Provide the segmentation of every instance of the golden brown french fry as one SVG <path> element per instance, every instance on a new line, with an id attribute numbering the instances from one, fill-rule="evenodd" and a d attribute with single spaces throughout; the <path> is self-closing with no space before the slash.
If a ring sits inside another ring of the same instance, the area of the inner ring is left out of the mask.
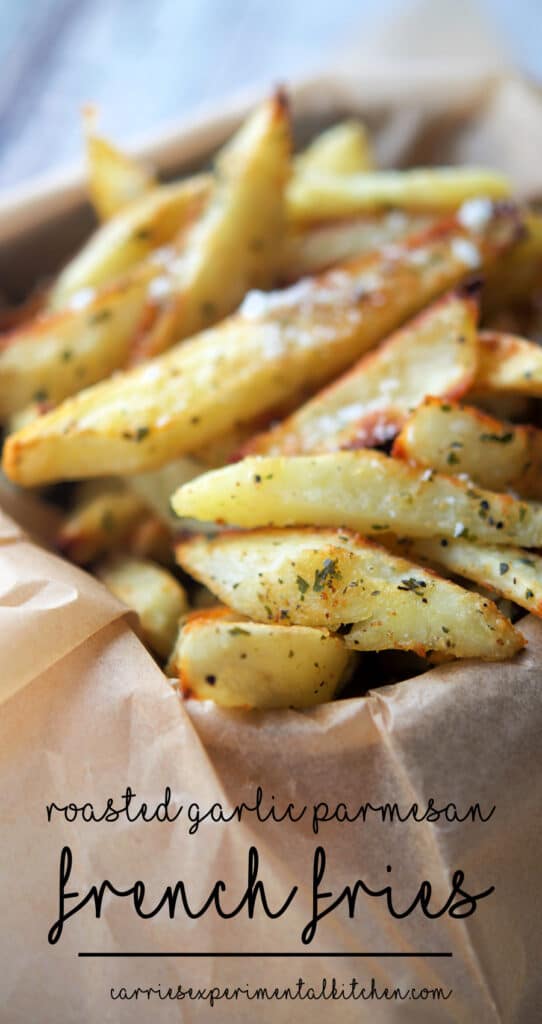
<path id="1" fill-rule="evenodd" d="M 81 301 L 73 308 L 42 316 L 5 336 L 0 340 L 0 421 L 32 404 L 55 403 L 107 376 L 125 362 L 140 321 L 147 291 L 147 283 L 138 276 L 108 288 L 96 297 L 88 296 L 90 301 Z"/>
<path id="2" fill-rule="evenodd" d="M 76 500 L 73 510 L 67 514 L 57 537 L 57 546 L 65 555 L 78 564 L 86 564 L 126 543 L 133 528 L 149 516 L 149 507 L 138 495 L 117 484 L 113 481 L 100 481 L 93 489 L 83 488 Z"/>
<path id="3" fill-rule="evenodd" d="M 113 594 L 131 609 L 137 613 L 139 621 L 139 633 L 143 641 L 160 657 L 164 659 L 168 658 L 174 646 L 180 616 L 188 611 L 188 601 L 183 587 L 170 572 L 150 561 L 122 556 L 115 559 L 96 568 L 96 574 Z"/>
<path id="4" fill-rule="evenodd" d="M 60 274 L 49 295 L 48 308 L 54 310 L 62 309 L 72 300 L 76 302 L 81 295 L 90 294 L 86 289 L 96 289 L 115 280 L 158 248 L 166 246 L 190 226 L 201 212 L 210 194 L 212 177 L 202 174 L 184 181 L 158 186 L 114 215 L 96 231 Z M 161 259 L 166 259 L 169 253 L 161 250 L 159 254 Z M 173 249 L 170 258 L 174 258 Z"/>
<path id="5" fill-rule="evenodd" d="M 183 254 L 164 268 L 164 286 L 170 288 L 170 298 L 165 297 L 162 311 L 153 327 L 143 338 L 136 354 L 136 358 L 145 358 L 162 352 L 176 342 L 216 322 L 233 311 L 251 287 L 269 287 L 275 282 L 280 265 L 285 225 L 284 191 L 290 167 L 291 138 L 287 103 L 280 93 L 263 105 L 251 116 L 217 158 L 212 197 L 202 216 L 187 234 Z"/>
<path id="6" fill-rule="evenodd" d="M 212 538 L 199 536 L 176 546 L 176 558 L 183 567 L 239 613 L 263 622 L 271 621 L 336 629 L 354 623 L 352 630 L 344 636 L 345 644 L 361 650 L 402 649 L 424 654 L 439 650 L 457 657 L 505 658 L 523 647 L 523 639 L 489 601 L 437 576 L 432 572 L 395 555 L 352 532 L 305 528 L 286 530 L 264 529 L 243 533 L 228 533 Z"/>
<path id="7" fill-rule="evenodd" d="M 410 413 L 428 394 L 452 397 L 464 394 L 472 385 L 476 372 L 478 347 L 476 333 L 478 309 L 476 298 L 464 290 L 446 296 L 421 313 L 371 353 L 363 357 L 353 368 L 270 431 L 258 435 L 243 447 L 244 453 L 279 454 L 296 454 L 352 448 L 377 446 L 393 438 Z"/>
<path id="8" fill-rule="evenodd" d="M 454 574 L 471 580 L 521 606 L 537 616 L 542 616 L 542 558 L 536 554 L 513 547 L 484 546 L 461 540 L 449 540 L 443 538 L 400 542 L 396 549 L 406 557 L 432 565 L 437 571 L 441 567 Z"/>
<path id="9" fill-rule="evenodd" d="M 61 273 L 48 298 L 48 309 L 61 309 L 75 293 L 87 288 L 94 288 L 114 280 L 159 247 L 165 246 L 175 238 L 181 229 L 186 230 L 202 211 L 213 190 L 213 180 L 210 174 L 200 174 L 187 179 L 146 189 L 129 204 L 124 202 L 92 236 Z M 344 122 L 321 135 L 297 160 L 324 165 L 337 170 L 342 166 L 345 173 L 364 169 L 368 156 L 366 133 L 359 122 Z M 338 231 L 340 237 L 335 240 L 335 255 L 322 262 L 322 252 L 313 267 L 313 271 L 397 237 L 402 224 L 401 237 L 426 224 L 428 219 L 419 217 L 415 221 L 396 213 L 371 220 L 367 224 L 353 225 L 354 232 L 362 244 L 355 245 L 353 240 L 344 238 L 344 227 L 332 225 L 332 233 L 324 231 L 314 247 L 333 244 L 333 234 Z M 305 266 L 301 273 L 310 272 L 310 241 L 303 232 L 290 257 L 297 260 L 297 270 L 304 255 Z M 95 138 L 93 143 L 101 153 L 101 147 L 110 145 Z M 115 152 L 114 160 L 125 158 Z M 171 260 L 176 258 L 172 251 Z"/>
<path id="10" fill-rule="evenodd" d="M 513 426 L 470 407 L 432 397 L 425 400 L 409 417 L 395 441 L 393 449 L 393 457 L 405 459 L 416 465 L 429 466 L 443 473 L 465 474 L 481 486 L 494 491 L 512 490 L 524 498 L 542 500 L 542 431 L 530 426 Z"/>
<path id="11" fill-rule="evenodd" d="M 0 299 L 0 335 L 1 335 L 20 327 L 36 318 L 45 309 L 49 291 L 47 284 L 43 282 L 39 284 L 35 284 L 27 297 L 13 306 L 5 304 L 5 296 Z"/>
<path id="12" fill-rule="evenodd" d="M 378 171 L 348 176 L 314 171 L 292 179 L 288 191 L 288 212 L 292 222 L 318 220 L 334 217 L 348 217 L 364 212 L 393 207 L 411 210 L 431 211 L 455 209 L 469 199 L 480 197 L 496 200 L 508 197 L 512 190 L 506 177 L 492 170 L 464 167 L 437 167 L 397 171 Z"/>
<path id="13" fill-rule="evenodd" d="M 483 391 L 503 393 L 516 393 L 541 398 L 542 394 L 542 347 L 535 343 L 513 335 L 489 331 L 480 331 L 479 336 L 479 362 L 476 381 L 476 387 Z"/>
<path id="14" fill-rule="evenodd" d="M 523 547 L 542 547 L 542 505 L 520 501 L 510 496 L 475 487 L 464 480 L 415 467 L 371 449 L 309 456 L 288 456 L 251 457 L 233 465 L 209 472 L 182 486 L 172 497 L 172 507 L 178 516 L 243 527 L 306 525 L 344 527 L 375 535 L 388 531 L 411 537 L 462 537 L 483 543 L 514 544 Z"/>
<path id="15" fill-rule="evenodd" d="M 105 138 L 95 132 L 96 113 L 93 108 L 88 108 L 84 113 L 84 120 L 90 195 L 99 219 L 106 220 L 154 187 L 157 181 L 152 172 L 141 163 L 120 150 Z"/>
<path id="16" fill-rule="evenodd" d="M 346 264 L 327 273 L 267 296 L 262 293 L 251 293 L 237 315 L 150 363 L 84 392 L 9 438 L 4 448 L 4 468 L 9 477 L 22 485 L 97 475 L 142 472 L 198 450 L 235 427 L 314 392 L 438 294 L 455 285 L 466 274 L 473 250 L 484 265 L 515 240 L 519 224 L 513 209 L 497 210 L 479 233 L 471 234 L 452 216 L 424 234 Z"/>
<path id="17" fill-rule="evenodd" d="M 450 658 L 478 658 L 485 661 L 498 661 L 512 657 L 520 651 L 525 644 L 523 636 L 498 609 L 493 601 L 458 587 L 462 597 L 461 607 L 454 618 L 446 618 L 447 605 L 446 598 L 442 591 L 438 589 L 438 600 L 433 600 L 433 594 L 428 600 L 432 607 L 423 606 L 420 612 L 412 603 L 402 612 L 399 622 L 389 595 L 387 605 L 369 619 L 355 623 L 344 643 L 354 650 L 386 650 L 394 648 L 413 651 L 422 656 L 445 655 L 444 661 Z M 466 596 L 477 599 L 477 605 L 471 604 Z M 414 582 L 420 580 L 418 569 Z"/>
<path id="18" fill-rule="evenodd" d="M 358 256 L 425 230 L 439 218 L 433 215 L 394 210 L 375 214 L 371 214 L 343 221 L 335 221 L 291 227 L 286 235 L 281 263 L 281 276 L 286 280 L 293 280 L 310 274 L 319 273 L 335 264 Z"/>
<path id="19" fill-rule="evenodd" d="M 502 261 L 498 261 L 489 274 L 484 288 L 483 299 L 484 313 L 491 317 L 497 312 L 519 303 L 529 300 L 534 290 L 542 286 L 542 214 L 527 210 L 524 216 L 525 235 Z"/>
<path id="20" fill-rule="evenodd" d="M 150 559 L 166 566 L 171 565 L 173 560 L 173 536 L 170 523 L 164 522 L 159 516 L 155 515 L 149 506 L 149 514 L 135 523 L 123 547 L 126 552 L 136 558 Z"/>
<path id="21" fill-rule="evenodd" d="M 4 429 L 6 434 L 14 433 L 36 420 L 54 407 L 53 404 L 45 400 L 46 401 L 33 401 L 28 404 L 14 413 L 6 420 Z"/>
<path id="22" fill-rule="evenodd" d="M 221 706 L 254 709 L 291 708 L 306 708 L 331 700 L 349 676 L 355 656 L 347 649 L 342 639 L 324 630 L 301 626 L 254 623 L 224 608 L 190 614 L 181 629 L 168 670 L 177 674 L 185 696 L 212 700 Z"/>
<path id="23" fill-rule="evenodd" d="M 315 171 L 349 175 L 371 170 L 376 166 L 366 126 L 359 120 L 347 120 L 334 125 L 317 136 L 294 160 L 294 177 Z"/>

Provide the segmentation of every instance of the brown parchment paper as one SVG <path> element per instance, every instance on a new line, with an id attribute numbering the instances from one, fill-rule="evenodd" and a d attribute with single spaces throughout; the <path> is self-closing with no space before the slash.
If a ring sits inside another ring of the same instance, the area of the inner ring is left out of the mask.
<path id="1" fill-rule="evenodd" d="M 47 551 L 52 522 L 34 498 L 0 490 L 0 580 L 0 806 L 3 819 L 0 970 L 1 1024 L 86 1024 L 136 1022 L 407 1022 L 533 1024 L 542 1017 L 542 896 L 540 883 L 542 780 L 539 733 L 542 725 L 542 624 L 529 617 L 522 622 L 529 648 L 511 664 L 450 664 L 416 679 L 307 712 L 242 713 L 222 710 L 209 703 L 181 702 L 132 631 L 122 609 L 97 582 Z M 368 117 L 382 161 L 473 160 L 508 169 L 522 193 L 542 192 L 542 106 L 536 90 L 506 70 L 480 45 L 485 59 L 477 63 L 472 38 L 468 57 L 376 61 L 296 88 L 296 110 L 302 129 L 350 109 Z M 91 803 L 100 811 L 110 796 L 118 804 L 127 785 L 152 807 L 171 789 L 173 806 L 251 803 L 261 785 L 266 806 L 329 804 L 428 804 L 497 808 L 487 823 L 383 823 L 370 815 L 365 823 L 325 823 L 316 837 L 309 814 L 299 823 L 206 823 L 191 837 L 184 815 L 177 822 L 47 823 L 46 804 Z M 143 877 L 151 899 L 181 878 L 200 902 L 219 878 L 238 899 L 246 882 L 248 847 L 257 845 L 269 902 L 279 902 L 294 883 L 301 889 L 289 913 L 274 921 L 243 915 L 225 922 L 211 912 L 195 921 L 161 915 L 144 922 L 122 900 L 106 900 L 100 920 L 86 909 L 67 922 L 59 944 L 48 946 L 47 932 L 57 916 L 59 854 L 68 843 L 75 857 L 70 889 L 82 892 L 108 878 L 120 889 Z M 354 921 L 340 911 L 321 922 L 310 958 L 78 958 L 78 952 L 177 951 L 301 952 L 300 932 L 311 916 L 311 861 L 318 842 L 326 848 L 328 888 L 336 893 L 359 877 L 376 890 L 392 880 L 398 903 L 405 906 L 423 879 L 430 879 L 442 904 L 454 869 L 464 870 L 471 892 L 496 887 L 471 918 L 428 920 L 419 913 L 394 921 L 379 900 L 362 899 Z M 110 988 L 295 985 L 299 976 L 318 987 L 323 977 L 385 987 L 440 986 L 454 995 L 444 1002 L 227 1002 L 111 1001 Z M 448 950 L 453 958 L 356 959 L 348 953 Z M 183 133 L 156 150 L 182 164 Z M 224 133 L 227 118 L 199 129 L 204 141 Z"/>

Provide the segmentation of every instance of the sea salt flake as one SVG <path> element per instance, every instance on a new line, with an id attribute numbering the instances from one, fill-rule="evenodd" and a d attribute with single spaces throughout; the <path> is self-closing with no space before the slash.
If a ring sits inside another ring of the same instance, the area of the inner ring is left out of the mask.
<path id="1" fill-rule="evenodd" d="M 481 231 L 487 224 L 492 215 L 493 207 L 491 200 L 486 197 L 475 197 L 464 202 L 461 206 L 458 213 L 458 220 L 460 224 L 466 228 L 475 231 Z"/>
<path id="2" fill-rule="evenodd" d="M 155 302 L 159 302 L 168 297 L 172 294 L 172 282 L 170 278 L 165 276 L 158 276 L 151 281 L 148 287 L 148 296 L 151 301 Z"/>
<path id="3" fill-rule="evenodd" d="M 69 300 L 68 305 L 70 309 L 78 311 L 84 309 L 93 301 L 96 296 L 96 290 L 91 287 L 85 287 L 74 293 Z"/>

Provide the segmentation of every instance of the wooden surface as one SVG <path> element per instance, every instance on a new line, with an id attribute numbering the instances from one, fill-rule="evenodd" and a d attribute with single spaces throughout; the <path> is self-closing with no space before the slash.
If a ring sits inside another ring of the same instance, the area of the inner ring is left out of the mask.
<path id="1" fill-rule="evenodd" d="M 352 54 L 378 19 L 389 25 L 411 6 L 410 0 L 0 0 L 0 188 L 11 186 L 46 171 L 77 160 L 81 152 L 79 110 L 84 102 L 95 101 L 103 111 L 103 126 L 110 135 L 124 142 L 142 135 L 229 92 L 253 84 L 271 84 L 323 67 L 348 49 Z M 534 0 L 479 0 L 477 6 L 505 41 L 512 58 L 528 72 L 542 79 L 542 2 Z M 458 19 L 463 5 L 463 21 L 470 19 L 462 0 L 457 0 Z M 432 18 L 439 9 L 442 0 L 433 0 Z"/>

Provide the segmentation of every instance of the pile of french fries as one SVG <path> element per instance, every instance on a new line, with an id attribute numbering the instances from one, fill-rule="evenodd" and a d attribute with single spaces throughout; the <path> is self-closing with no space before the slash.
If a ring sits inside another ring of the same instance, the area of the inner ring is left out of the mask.
<path id="1" fill-rule="evenodd" d="M 293 157 L 288 100 L 280 93 L 258 108 L 217 156 L 212 171 L 166 184 L 98 135 L 92 117 L 86 118 L 90 192 L 101 225 L 42 295 L 40 307 L 0 339 L 0 414 L 5 434 L 3 468 L 10 481 L 27 488 L 73 480 L 57 547 L 76 563 L 90 568 L 137 616 L 139 634 L 185 695 L 240 708 L 304 708 L 372 686 L 376 657 L 386 679 L 386 657 L 403 660 L 402 676 L 444 661 L 466 658 L 497 660 L 515 657 L 526 644 L 517 623 L 526 612 L 542 615 L 542 432 L 536 425 L 542 389 L 542 347 L 520 334 L 538 335 L 542 265 L 542 216 L 511 201 L 511 183 L 492 170 L 460 167 L 379 171 L 365 126 L 350 120 L 325 131 L 302 153 Z"/>

